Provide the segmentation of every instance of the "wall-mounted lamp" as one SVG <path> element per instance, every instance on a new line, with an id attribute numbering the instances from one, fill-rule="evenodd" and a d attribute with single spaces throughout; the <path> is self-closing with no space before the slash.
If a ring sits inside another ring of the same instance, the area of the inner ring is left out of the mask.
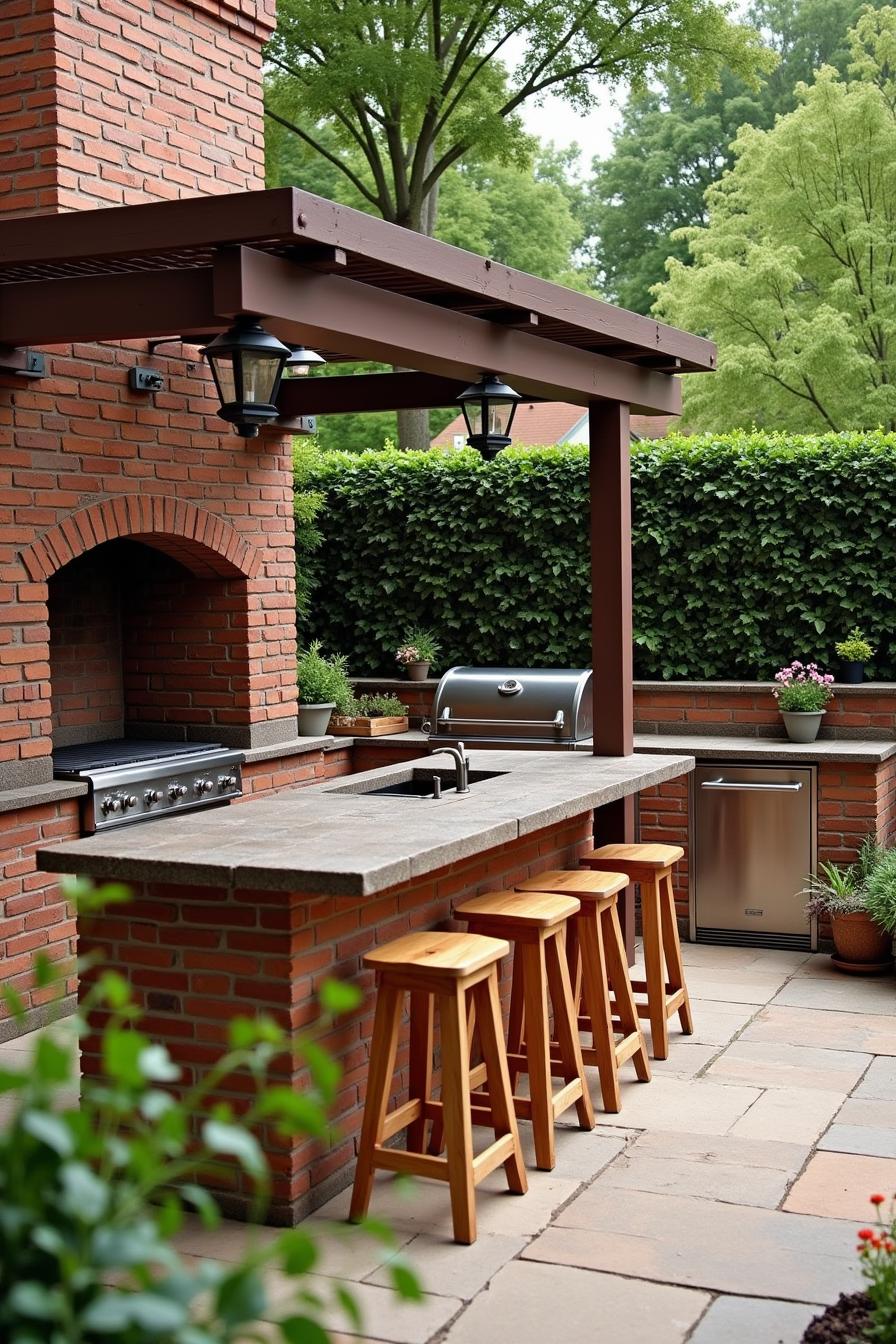
<path id="1" fill-rule="evenodd" d="M 468 433 L 467 444 L 477 449 L 485 459 L 491 460 L 511 443 L 510 432 L 517 404 L 524 398 L 495 375 L 483 373 L 479 381 L 466 389 L 458 396 Z"/>
<path id="2" fill-rule="evenodd" d="M 45 376 L 46 372 L 46 365 L 45 356 L 40 352 L 25 348 L 14 348 L 3 346 L 0 350 L 0 374 L 9 374 L 24 378 L 35 379 Z"/>
<path id="3" fill-rule="evenodd" d="M 208 362 L 215 382 L 221 404 L 218 414 L 233 425 L 242 438 L 251 438 L 258 434 L 260 426 L 276 420 L 280 413 L 275 403 L 284 368 L 290 353 L 289 348 L 265 330 L 254 317 L 242 316 L 229 330 L 213 339 L 201 352 Z"/>
<path id="4" fill-rule="evenodd" d="M 286 376 L 296 377 L 305 376 L 313 369 L 325 365 L 327 361 L 315 351 L 304 346 L 291 346 L 289 357 L 287 358 L 284 372 Z"/>

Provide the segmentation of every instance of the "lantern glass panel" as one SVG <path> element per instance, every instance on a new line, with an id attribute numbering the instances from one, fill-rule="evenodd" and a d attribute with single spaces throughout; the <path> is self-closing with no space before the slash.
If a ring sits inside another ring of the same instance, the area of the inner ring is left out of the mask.
<path id="1" fill-rule="evenodd" d="M 272 402 L 275 382 L 282 362 L 276 355 L 246 349 L 241 355 L 242 367 L 242 393 L 240 400 L 245 404 L 268 404 Z"/>
<path id="2" fill-rule="evenodd" d="M 488 404 L 488 433 L 497 435 L 506 436 L 515 405 L 515 402 L 508 400 L 490 400 Z"/>
<path id="3" fill-rule="evenodd" d="M 238 399 L 235 385 L 233 357 L 229 353 L 221 355 L 210 354 L 209 360 L 222 405 L 232 404 Z"/>

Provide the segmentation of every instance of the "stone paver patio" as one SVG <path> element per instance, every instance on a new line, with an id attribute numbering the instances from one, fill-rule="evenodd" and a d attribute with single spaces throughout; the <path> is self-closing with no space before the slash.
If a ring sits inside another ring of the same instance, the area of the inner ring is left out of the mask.
<path id="1" fill-rule="evenodd" d="M 364 1317 L 364 1339 L 395 1344 L 489 1344 L 500 1340 L 537 1344 L 560 1335 L 570 1344 L 797 1344 L 807 1323 L 823 1306 L 860 1284 L 854 1249 L 856 1225 L 867 1221 L 871 1191 L 896 1192 L 896 988 L 892 979 L 852 980 L 833 970 L 827 957 L 785 952 L 685 945 L 684 952 L 694 1006 L 696 1036 L 684 1039 L 674 1029 L 670 1060 L 655 1064 L 652 1084 L 639 1085 L 626 1067 L 621 1114 L 599 1115 L 591 1135 L 560 1122 L 554 1172 L 530 1171 L 530 1192 L 521 1198 L 507 1193 L 499 1170 L 478 1189 L 479 1240 L 470 1248 L 453 1245 L 446 1187 L 432 1183 L 401 1183 L 384 1174 L 377 1179 L 371 1213 L 389 1222 L 427 1292 L 423 1305 L 402 1304 L 392 1293 L 384 1266 L 390 1251 L 338 1224 L 349 1206 L 347 1190 L 312 1216 L 326 1243 L 316 1277 L 323 1288 L 339 1277 L 350 1280 Z M 236 1257 L 247 1233 L 241 1225 L 228 1222 L 211 1234 L 191 1224 L 178 1239 L 184 1253 L 226 1260 Z M 346 1317 L 333 1315 L 332 1329 L 359 1344 Z M 292 1288 L 273 1281 L 274 1312 Z M 23 1051 L 18 1042 L 0 1045 L 0 1058 Z"/>

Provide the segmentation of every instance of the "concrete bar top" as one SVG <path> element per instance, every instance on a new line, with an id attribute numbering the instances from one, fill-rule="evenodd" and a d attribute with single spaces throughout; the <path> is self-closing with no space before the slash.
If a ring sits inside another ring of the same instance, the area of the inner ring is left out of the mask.
<path id="1" fill-rule="evenodd" d="M 635 748 L 639 756 L 642 752 L 657 754 L 686 752 L 700 759 L 739 760 L 771 763 L 782 762 L 878 764 L 896 755 L 896 741 L 889 740 L 837 739 L 819 739 L 810 744 L 800 744 L 778 738 L 763 738 L 750 735 L 725 735 L 661 733 L 657 734 L 635 734 Z"/>
<path id="2" fill-rule="evenodd" d="M 372 894 L 692 771 L 694 756 L 683 753 L 609 758 L 579 752 L 470 751 L 471 771 L 503 772 L 497 777 L 472 783 L 469 794 L 445 793 L 441 799 L 365 795 L 362 791 L 371 780 L 377 786 L 406 780 L 415 768 L 440 775 L 446 788 L 454 783 L 453 765 L 447 756 L 429 756 L 311 786 L 289 789 L 254 801 L 110 831 L 38 850 L 39 869 L 90 876 L 105 880 L 146 881 L 232 888 L 236 887 L 353 896 Z"/>

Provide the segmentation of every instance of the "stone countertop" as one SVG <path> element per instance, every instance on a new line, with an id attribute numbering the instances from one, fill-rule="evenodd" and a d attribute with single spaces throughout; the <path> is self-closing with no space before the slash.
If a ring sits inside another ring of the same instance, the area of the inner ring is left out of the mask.
<path id="1" fill-rule="evenodd" d="M 896 755 L 896 741 L 884 740 L 823 739 L 810 744 L 793 743 L 789 740 L 751 736 L 664 733 L 635 735 L 635 753 L 659 754 L 684 752 L 699 759 L 714 759 L 776 762 L 843 763 L 876 764 Z"/>
<path id="2" fill-rule="evenodd" d="M 574 752 L 531 752 L 471 751 L 471 770 L 500 771 L 500 776 L 474 783 L 467 795 L 446 794 L 439 800 L 401 796 L 370 796 L 358 791 L 370 779 L 382 785 L 406 779 L 414 766 L 440 775 L 447 784 L 453 783 L 453 767 L 446 756 L 436 766 L 429 756 L 308 787 L 281 790 L 277 794 L 232 807 L 204 811 L 150 824 L 122 828 L 42 849 L 37 856 L 41 870 L 81 874 L 107 880 L 146 881 L 351 896 L 368 895 L 409 880 L 691 771 L 695 760 L 687 753 L 605 758 Z"/>

